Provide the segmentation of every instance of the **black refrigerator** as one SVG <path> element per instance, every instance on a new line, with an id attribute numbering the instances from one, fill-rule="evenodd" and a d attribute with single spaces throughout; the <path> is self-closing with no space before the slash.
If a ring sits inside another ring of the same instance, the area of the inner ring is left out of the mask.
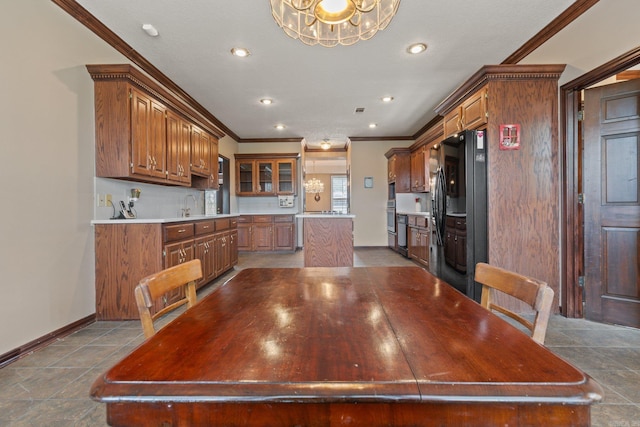
<path id="1" fill-rule="evenodd" d="M 467 234 L 466 247 L 466 295 L 479 302 L 481 297 L 481 286 L 475 282 L 475 265 L 479 262 L 488 262 L 487 215 L 487 145 L 486 131 L 471 131 L 467 130 L 444 140 L 442 144 L 457 147 L 464 145 L 465 193 Z M 434 214 L 437 240 L 439 245 L 443 244 L 444 229 L 446 213 L 446 188 L 445 177 L 441 167 L 439 168 L 434 189 Z"/>

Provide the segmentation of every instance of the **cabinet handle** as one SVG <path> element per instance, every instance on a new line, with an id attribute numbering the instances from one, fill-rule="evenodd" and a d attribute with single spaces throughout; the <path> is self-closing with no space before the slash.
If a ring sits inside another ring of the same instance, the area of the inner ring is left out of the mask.
<path id="1" fill-rule="evenodd" d="M 180 229 L 176 232 L 181 233 L 186 232 L 186 229 Z"/>
<path id="2" fill-rule="evenodd" d="M 166 295 L 162 297 L 162 300 L 165 306 L 168 304 L 168 300 Z"/>

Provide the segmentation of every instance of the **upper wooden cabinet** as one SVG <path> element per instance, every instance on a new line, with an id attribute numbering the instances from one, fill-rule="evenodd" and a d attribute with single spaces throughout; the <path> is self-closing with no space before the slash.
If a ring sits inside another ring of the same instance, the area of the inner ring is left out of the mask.
<path id="1" fill-rule="evenodd" d="M 411 173 L 411 192 L 429 192 L 429 170 L 428 166 L 429 156 L 429 152 L 426 146 L 422 146 L 411 152 L 411 165 L 410 169 Z"/>
<path id="2" fill-rule="evenodd" d="M 471 130 L 476 129 L 487 123 L 488 114 L 487 109 L 487 88 L 484 87 L 473 94 L 460 105 L 455 108 L 445 115 L 443 123 L 444 127 L 444 136 L 449 137 L 463 130 Z"/>
<path id="3" fill-rule="evenodd" d="M 444 122 L 443 120 L 444 130 L 444 136 L 448 137 L 455 134 L 459 132 L 463 129 L 462 124 L 462 114 L 461 109 L 462 108 L 458 107 L 453 110 L 444 116 Z"/>
<path id="4" fill-rule="evenodd" d="M 298 154 L 235 154 L 236 162 L 236 196 L 259 196 L 292 195 L 296 194 L 296 182 L 297 178 L 296 169 L 296 165 Z"/>
<path id="5" fill-rule="evenodd" d="M 407 193 L 411 192 L 411 169 L 410 150 L 407 148 L 391 148 L 385 155 L 388 160 L 388 183 L 395 183 L 395 189 L 396 193 Z"/>
<path id="6" fill-rule="evenodd" d="M 199 188 L 217 188 L 217 141 L 223 134 L 199 120 L 188 107 L 159 85 L 128 64 L 116 65 L 86 65 L 94 81 L 96 136 L 96 176 L 131 180 L 169 185 L 192 186 Z M 192 155 L 193 145 L 198 156 L 198 176 L 203 177 L 194 185 L 192 178 Z"/>

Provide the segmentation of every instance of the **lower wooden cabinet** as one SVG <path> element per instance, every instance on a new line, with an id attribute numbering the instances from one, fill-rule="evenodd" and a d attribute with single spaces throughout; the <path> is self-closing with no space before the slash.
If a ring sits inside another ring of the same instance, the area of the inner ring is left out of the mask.
<path id="1" fill-rule="evenodd" d="M 445 262 L 460 272 L 466 272 L 467 268 L 466 261 L 467 249 L 466 226 L 466 217 L 461 217 L 447 216 L 445 222 L 445 247 L 444 245 Z"/>
<path id="2" fill-rule="evenodd" d="M 198 287 L 205 285 L 237 264 L 237 219 L 228 217 L 197 221 L 188 221 L 168 224 L 152 223 L 135 223 L 95 224 L 96 320 L 127 320 L 139 318 L 133 290 L 140 279 L 163 269 L 197 258 L 201 260 L 204 278 L 198 283 Z M 181 292 L 167 295 L 156 303 L 157 310 L 181 297 Z"/>
<path id="3" fill-rule="evenodd" d="M 296 247 L 295 241 L 295 219 L 294 215 L 242 215 L 238 218 L 237 243 L 238 251 L 294 251 Z"/>
<path id="4" fill-rule="evenodd" d="M 408 215 L 409 230 L 408 241 L 408 257 L 427 267 L 429 266 L 430 258 L 430 235 L 429 218 L 425 216 L 412 215 Z"/>

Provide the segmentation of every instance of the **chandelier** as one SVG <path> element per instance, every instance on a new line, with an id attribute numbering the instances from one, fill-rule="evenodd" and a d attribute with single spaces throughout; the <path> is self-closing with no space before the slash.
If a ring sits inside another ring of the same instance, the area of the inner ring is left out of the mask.
<path id="1" fill-rule="evenodd" d="M 378 30 L 385 29 L 397 11 L 400 0 L 270 0 L 272 14 L 276 22 L 285 32 L 289 37 L 300 40 L 307 45 L 319 44 L 326 47 L 333 47 L 339 44 L 344 45 L 351 45 L 361 40 L 367 40 L 374 36 Z"/>
<path id="2" fill-rule="evenodd" d="M 310 193 L 315 193 L 314 199 L 316 202 L 320 200 L 320 195 L 318 194 L 324 191 L 324 183 L 316 178 L 313 178 L 304 183 L 305 191 L 305 192 Z"/>

